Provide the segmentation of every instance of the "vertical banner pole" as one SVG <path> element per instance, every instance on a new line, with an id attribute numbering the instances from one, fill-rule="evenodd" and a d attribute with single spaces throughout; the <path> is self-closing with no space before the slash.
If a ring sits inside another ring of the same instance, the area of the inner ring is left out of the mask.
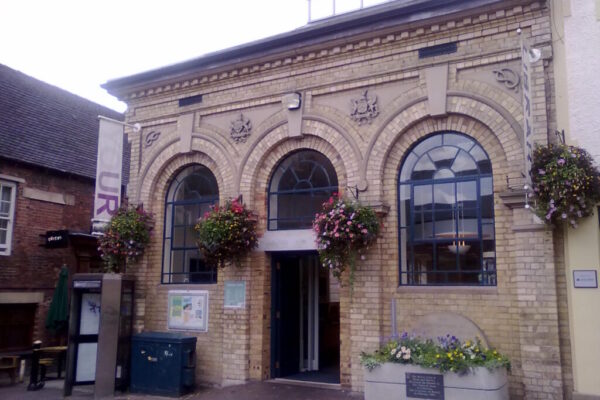
<path id="1" fill-rule="evenodd" d="M 524 149 L 525 166 L 524 164 L 525 185 L 531 186 L 531 177 L 530 173 L 533 155 L 532 130 L 533 121 L 532 112 L 531 79 L 530 48 L 526 43 L 520 30 L 519 31 L 521 46 L 522 83 L 523 123 L 524 139 L 523 143 Z"/>

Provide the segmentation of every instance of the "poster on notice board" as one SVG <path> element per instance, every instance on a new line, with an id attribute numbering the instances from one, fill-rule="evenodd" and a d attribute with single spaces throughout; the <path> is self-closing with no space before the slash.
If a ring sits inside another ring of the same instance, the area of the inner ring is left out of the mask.
<path id="1" fill-rule="evenodd" d="M 208 291 L 200 290 L 173 290 L 168 292 L 168 329 L 189 330 L 208 332 Z"/>

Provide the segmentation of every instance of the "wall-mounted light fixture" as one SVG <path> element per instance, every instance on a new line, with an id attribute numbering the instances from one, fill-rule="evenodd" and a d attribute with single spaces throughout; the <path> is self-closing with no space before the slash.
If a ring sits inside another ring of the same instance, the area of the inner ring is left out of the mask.
<path id="1" fill-rule="evenodd" d="M 295 92 L 284 95 L 282 99 L 282 104 L 286 109 L 291 110 L 296 110 L 300 108 L 301 106 L 301 94 L 297 92 Z"/>

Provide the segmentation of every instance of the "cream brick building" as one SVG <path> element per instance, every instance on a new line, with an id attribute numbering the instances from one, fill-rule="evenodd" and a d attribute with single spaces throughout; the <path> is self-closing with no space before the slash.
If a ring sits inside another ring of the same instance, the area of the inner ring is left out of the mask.
<path id="1" fill-rule="evenodd" d="M 141 133 L 128 133 L 132 145 L 129 202 L 142 204 L 156 216 L 157 230 L 148 253 L 137 267 L 137 330 L 168 330 L 168 292 L 176 289 L 209 291 L 208 332 L 187 332 L 198 337 L 197 382 L 219 385 L 284 376 L 322 368 L 326 360 L 340 386 L 361 392 L 364 373 L 359 362 L 361 351 L 372 351 L 397 325 L 398 331 L 414 329 L 419 318 L 436 312 L 471 319 L 491 344 L 511 357 L 510 391 L 512 398 L 571 398 L 572 382 L 566 287 L 561 234 L 535 222 L 532 213 L 525 208 L 523 188 L 524 154 L 520 39 L 542 50 L 542 59 L 531 66 L 533 142 L 544 143 L 555 129 L 555 112 L 550 9 L 546 2 L 477 0 L 455 1 L 397 1 L 316 22 L 284 34 L 167 67 L 108 82 L 104 87 L 128 104 L 127 121 L 143 125 Z M 358 193 L 359 201 L 377 208 L 384 229 L 376 244 L 359 263 L 353 293 L 308 266 L 315 260 L 314 243 L 304 213 L 311 207 L 301 193 L 325 196 L 332 187 L 348 196 Z M 190 175 L 205 179 L 196 211 L 204 210 L 211 201 L 243 196 L 244 202 L 259 215 L 261 246 L 238 267 L 228 266 L 215 272 L 203 265 L 187 232 L 196 217 L 188 204 L 178 198 L 178 185 Z M 305 162 L 329 173 L 320 193 L 281 190 L 286 174 Z M 246 301 L 244 308 L 224 308 L 224 288 L 227 281 L 245 281 Z M 419 143 L 430 148 L 427 161 L 410 169 L 410 153 L 420 157 Z M 306 277 L 296 293 L 285 270 L 303 270 Z M 292 321 L 281 315 L 296 307 L 319 310 Z M 281 102 L 290 95 L 302 97 L 299 109 Z M 193 219 L 177 224 L 178 208 Z M 434 200 L 419 191 L 432 189 Z M 286 204 L 285 195 L 301 197 Z M 295 297 L 296 306 L 284 305 Z M 405 168 L 409 178 L 399 176 Z"/>

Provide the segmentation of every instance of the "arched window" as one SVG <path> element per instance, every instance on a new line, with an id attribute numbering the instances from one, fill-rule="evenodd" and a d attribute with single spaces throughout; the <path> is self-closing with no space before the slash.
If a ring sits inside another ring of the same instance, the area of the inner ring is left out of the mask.
<path id="1" fill-rule="evenodd" d="M 463 134 L 448 132 L 430 136 L 420 142 L 409 151 L 403 162 L 399 178 L 398 202 L 399 222 L 400 285 L 496 285 L 493 185 L 491 163 L 485 151 L 475 140 Z"/>
<path id="2" fill-rule="evenodd" d="M 171 184 L 166 196 L 164 234 L 162 283 L 217 283 L 217 266 L 206 264 L 198 250 L 194 227 L 200 217 L 209 210 L 210 206 L 218 202 L 218 185 L 215 177 L 209 169 L 201 165 L 192 165 L 179 172 Z"/>
<path id="3" fill-rule="evenodd" d="M 311 150 L 302 150 L 289 155 L 277 166 L 270 182 L 269 191 L 268 230 L 302 229 L 310 228 L 315 214 L 321 209 L 322 205 L 333 193 L 338 191 L 338 182 L 335 170 L 331 162 L 321 153 Z"/>

